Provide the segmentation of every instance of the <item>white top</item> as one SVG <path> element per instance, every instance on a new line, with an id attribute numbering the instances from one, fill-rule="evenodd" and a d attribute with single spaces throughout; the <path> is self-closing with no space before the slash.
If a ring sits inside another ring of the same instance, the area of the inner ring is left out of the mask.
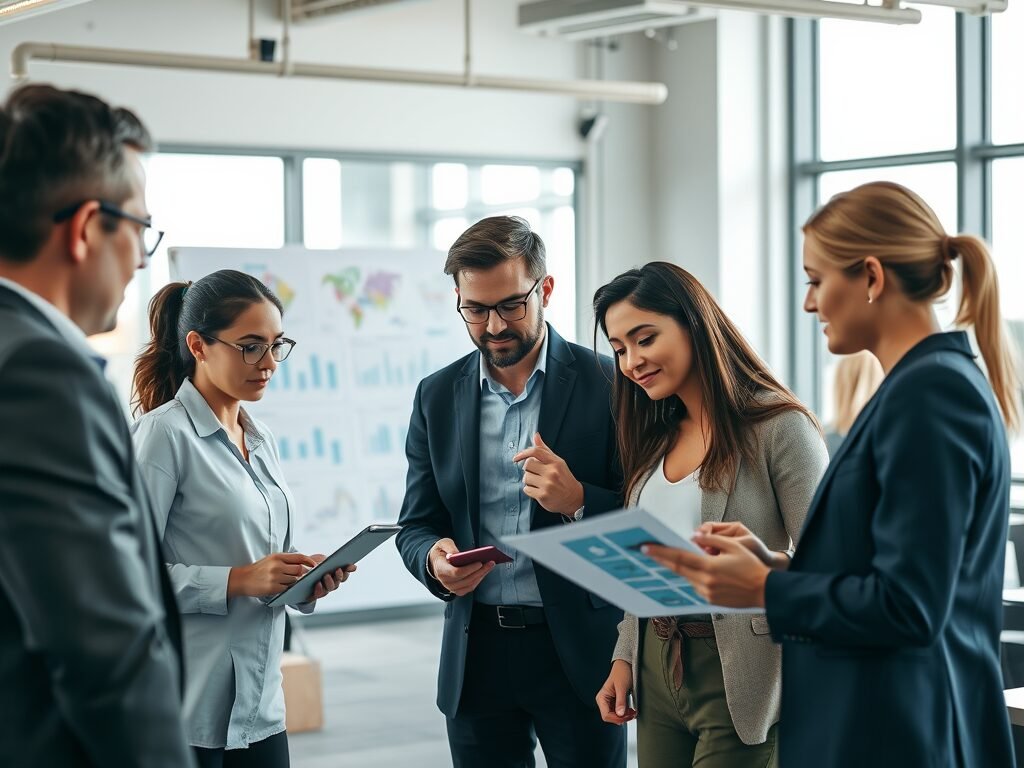
<path id="1" fill-rule="evenodd" d="M 675 532 L 688 540 L 701 522 L 701 492 L 699 487 L 697 470 L 677 482 L 670 482 L 665 475 L 663 456 L 657 467 L 645 484 L 639 497 L 637 506 L 647 511 Z"/>

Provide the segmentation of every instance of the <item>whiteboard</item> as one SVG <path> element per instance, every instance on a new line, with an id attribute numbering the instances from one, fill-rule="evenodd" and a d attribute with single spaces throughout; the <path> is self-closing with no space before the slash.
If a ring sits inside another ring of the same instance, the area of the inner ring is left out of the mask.
<path id="1" fill-rule="evenodd" d="M 172 280 L 193 280 L 225 267 L 253 274 L 270 287 L 284 304 L 283 331 L 298 343 L 287 360 L 279 366 L 261 402 L 242 405 L 271 429 L 277 442 L 283 469 L 296 503 L 292 541 L 300 552 L 329 554 L 369 523 L 396 523 L 406 485 L 405 439 L 416 386 L 421 379 L 474 349 L 456 309 L 453 281 L 443 273 L 444 253 L 426 250 L 368 250 L 312 251 L 297 246 L 271 250 L 243 249 L 181 248 L 170 250 Z M 363 560 L 356 575 L 316 608 L 318 613 L 402 606 L 436 601 L 408 572 L 393 545 L 384 545 Z"/>

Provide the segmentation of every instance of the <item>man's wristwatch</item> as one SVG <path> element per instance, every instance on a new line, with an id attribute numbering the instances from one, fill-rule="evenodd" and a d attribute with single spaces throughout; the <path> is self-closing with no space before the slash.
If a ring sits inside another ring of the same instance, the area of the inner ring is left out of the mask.
<path id="1" fill-rule="evenodd" d="M 581 507 L 573 513 L 563 515 L 568 519 L 575 522 L 581 520 L 583 517 L 585 507 Z"/>

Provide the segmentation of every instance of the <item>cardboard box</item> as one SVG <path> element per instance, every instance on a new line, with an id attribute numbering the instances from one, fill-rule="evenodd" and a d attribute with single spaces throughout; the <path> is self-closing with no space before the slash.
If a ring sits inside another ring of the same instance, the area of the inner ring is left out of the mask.
<path id="1" fill-rule="evenodd" d="M 292 652 L 284 652 L 281 664 L 286 711 L 286 729 L 290 733 L 318 730 L 323 728 L 323 704 L 321 671 L 319 662 L 304 655 Z"/>

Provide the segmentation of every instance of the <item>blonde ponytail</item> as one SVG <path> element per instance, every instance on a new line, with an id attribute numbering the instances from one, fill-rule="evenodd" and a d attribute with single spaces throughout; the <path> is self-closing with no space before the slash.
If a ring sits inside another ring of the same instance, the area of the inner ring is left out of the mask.
<path id="1" fill-rule="evenodd" d="M 984 243 L 970 234 L 947 238 L 951 256 L 959 256 L 962 263 L 962 295 L 956 319 L 958 326 L 974 325 L 977 342 L 985 364 L 990 382 L 1008 428 L 1013 431 L 1019 430 L 1021 417 L 1019 397 L 1020 384 L 1017 374 L 1015 349 L 1006 332 L 1000 312 L 998 281 L 994 264 Z"/>
<path id="2" fill-rule="evenodd" d="M 953 259 L 959 256 L 962 262 L 963 291 L 957 317 L 958 325 L 973 325 L 992 388 L 1008 428 L 1015 432 L 1020 426 L 1019 382 L 1014 362 L 1013 346 L 1003 327 L 999 309 L 998 283 L 994 264 L 984 243 L 971 235 L 948 236 L 934 212 L 923 199 L 907 188 L 892 182 L 881 181 L 868 183 L 836 195 L 809 218 L 803 229 L 822 245 L 823 259 L 851 275 L 861 274 L 866 257 L 873 256 L 898 277 L 902 291 L 913 301 L 933 301 L 946 293 L 953 284 Z"/>

